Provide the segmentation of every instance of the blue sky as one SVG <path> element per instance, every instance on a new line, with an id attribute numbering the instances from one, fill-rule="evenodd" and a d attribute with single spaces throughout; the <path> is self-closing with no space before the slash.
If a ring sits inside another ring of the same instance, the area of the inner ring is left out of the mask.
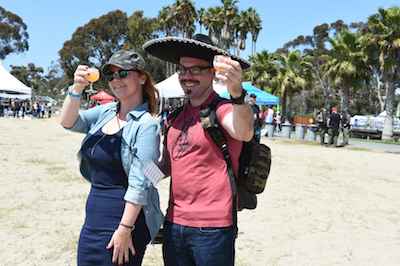
<path id="1" fill-rule="evenodd" d="M 52 61 L 59 60 L 58 52 L 62 47 L 64 42 L 71 39 L 72 35 L 78 27 L 83 26 L 93 19 L 118 9 L 130 15 L 139 10 L 144 10 L 144 17 L 156 17 L 163 6 L 174 4 L 174 0 L 156 0 L 106 1 L 102 0 L 92 1 L 82 1 L 72 0 L 66 1 L 44 0 L 37 1 L 27 0 L 7 0 L 0 4 L 3 8 L 21 17 L 26 25 L 29 36 L 29 51 L 22 54 L 8 56 L 3 62 L 3 66 L 10 72 L 10 65 L 25 66 L 29 63 L 33 63 L 38 67 L 43 67 L 45 74 Z M 338 0 L 334 1 L 318 0 L 252 0 L 242 0 L 237 3 L 239 10 L 245 10 L 251 7 L 255 8 L 261 17 L 263 28 L 260 32 L 257 43 L 257 52 L 264 50 L 272 52 L 281 47 L 287 42 L 296 38 L 300 35 L 311 35 L 315 26 L 325 23 L 331 23 L 341 19 L 347 24 L 354 22 L 366 22 L 369 16 L 378 12 L 378 7 L 389 8 L 400 3 L 393 0 Z M 205 9 L 223 4 L 218 0 L 195 0 L 195 7 Z M 250 33 L 246 45 L 246 49 L 239 55 L 247 59 L 251 51 Z M 207 32 L 202 27 L 202 33 Z"/>

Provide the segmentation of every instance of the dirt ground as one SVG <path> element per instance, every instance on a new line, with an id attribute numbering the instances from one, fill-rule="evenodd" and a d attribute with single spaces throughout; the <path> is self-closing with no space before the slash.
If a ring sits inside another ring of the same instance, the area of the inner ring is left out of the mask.
<path id="1" fill-rule="evenodd" d="M 400 154 L 390 153 L 346 147 L 339 149 L 322 147 L 316 142 L 285 139 L 265 138 L 261 140 L 272 149 L 272 168 L 265 192 L 258 196 L 258 208 L 252 211 L 246 210 L 239 213 L 239 237 L 236 242 L 236 265 L 400 265 Z M 50 119 L 29 120 L 0 118 L 0 170 L 0 265 L 76 265 L 76 251 L 78 238 L 84 219 L 85 202 L 91 186 L 79 173 L 76 155 L 84 135 L 69 132 L 60 126 L 56 116 Z M 148 246 L 143 265 L 163 265 L 161 245 Z M 159 183 L 162 210 L 167 209 L 169 178 Z"/>

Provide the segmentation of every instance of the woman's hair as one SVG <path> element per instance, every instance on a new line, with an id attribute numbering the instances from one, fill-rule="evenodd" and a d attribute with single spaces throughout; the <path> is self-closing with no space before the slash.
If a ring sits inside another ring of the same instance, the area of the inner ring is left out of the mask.
<path id="1" fill-rule="evenodd" d="M 158 102 L 159 96 L 158 90 L 155 88 L 153 79 L 147 71 L 139 67 L 137 69 L 138 74 L 146 76 L 146 81 L 144 85 L 143 86 L 143 100 L 148 103 L 148 109 L 151 114 L 154 115 L 157 113 Z"/>

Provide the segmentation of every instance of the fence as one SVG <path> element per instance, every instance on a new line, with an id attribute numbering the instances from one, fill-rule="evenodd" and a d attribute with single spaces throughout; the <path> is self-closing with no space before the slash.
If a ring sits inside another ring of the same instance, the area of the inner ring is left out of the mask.
<path id="1" fill-rule="evenodd" d="M 296 124 L 301 124 L 306 125 L 306 133 L 307 131 L 307 125 L 312 124 L 316 124 L 316 119 L 313 117 L 292 117 L 292 131 L 294 131 L 296 126 Z M 309 121 L 312 119 L 312 122 Z"/>

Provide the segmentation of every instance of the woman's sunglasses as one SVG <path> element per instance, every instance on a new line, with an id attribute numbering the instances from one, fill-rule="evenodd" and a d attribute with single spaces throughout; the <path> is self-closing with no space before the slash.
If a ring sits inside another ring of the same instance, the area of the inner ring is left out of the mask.
<path id="1" fill-rule="evenodd" d="M 126 79 L 128 77 L 129 73 L 130 70 L 125 70 L 121 69 L 119 70 L 114 72 L 110 72 L 105 75 L 107 82 L 112 82 L 114 80 L 116 72 L 117 73 L 118 73 L 119 78 L 122 79 Z M 136 71 L 136 69 L 132 69 L 132 71 Z"/>

